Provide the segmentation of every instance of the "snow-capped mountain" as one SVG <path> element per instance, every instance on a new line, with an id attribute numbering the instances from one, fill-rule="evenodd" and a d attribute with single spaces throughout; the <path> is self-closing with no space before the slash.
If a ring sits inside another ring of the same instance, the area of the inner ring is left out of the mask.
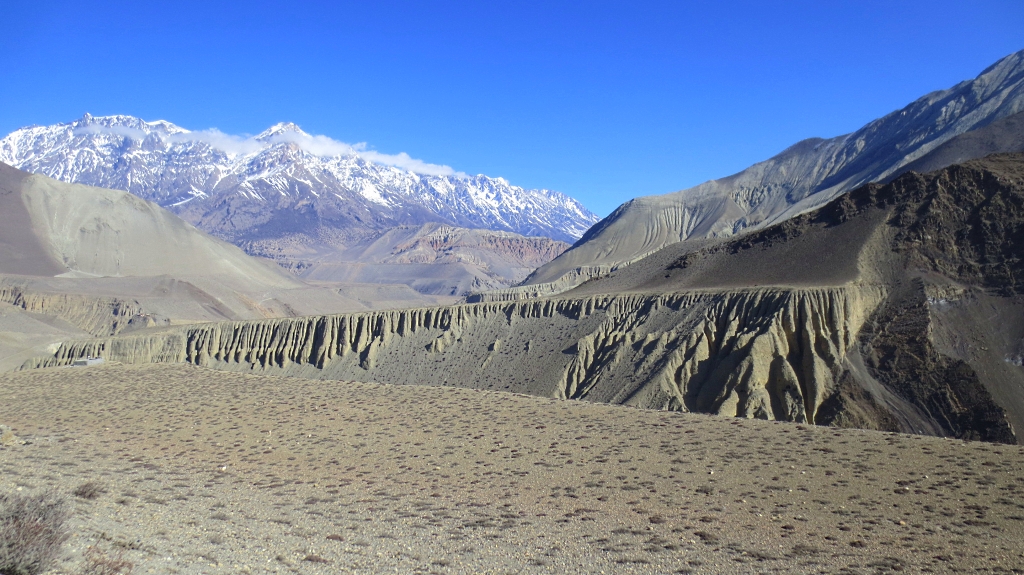
<path id="1" fill-rule="evenodd" d="M 547 190 L 526 190 L 499 178 L 463 175 L 445 166 L 429 165 L 402 154 L 391 156 L 304 132 L 293 124 L 279 124 L 252 138 L 235 137 L 215 130 L 190 131 L 165 121 L 148 122 L 131 116 L 93 117 L 87 114 L 74 122 L 19 129 L 0 140 L 0 160 L 26 171 L 43 174 L 59 180 L 124 190 L 164 206 L 205 231 L 239 244 L 283 238 L 309 243 L 343 246 L 362 241 L 395 226 L 436 222 L 468 228 L 484 228 L 574 242 L 599 218 L 567 195 Z"/>

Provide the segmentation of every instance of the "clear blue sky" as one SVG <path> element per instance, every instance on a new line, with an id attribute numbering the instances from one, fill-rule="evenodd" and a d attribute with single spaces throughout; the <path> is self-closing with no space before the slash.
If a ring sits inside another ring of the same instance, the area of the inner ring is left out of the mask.
<path id="1" fill-rule="evenodd" d="M 925 94 L 972 77 L 999 58 L 1024 47 L 1024 0 L 789 1 L 613 2 L 588 1 L 358 2 L 76 1 L 0 0 L 0 134 L 27 125 L 70 121 L 83 115 L 132 114 L 149 120 L 164 119 L 190 129 L 216 128 L 232 134 L 254 134 L 279 121 L 295 121 L 308 132 L 447 165 L 464 172 L 501 176 L 518 185 L 555 189 L 572 195 L 603 216 L 631 197 L 669 192 L 732 173 L 775 154 L 801 138 L 844 134 Z"/>

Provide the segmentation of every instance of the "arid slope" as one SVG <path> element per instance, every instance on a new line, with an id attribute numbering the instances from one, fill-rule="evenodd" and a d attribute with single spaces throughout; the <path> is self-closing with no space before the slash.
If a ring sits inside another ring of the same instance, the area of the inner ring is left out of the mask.
<path id="1" fill-rule="evenodd" d="M 873 181 L 886 181 L 909 169 L 930 170 L 997 152 L 1021 151 L 1019 134 L 1010 133 L 1017 124 L 993 125 L 1024 111 L 1024 50 L 1001 59 L 976 77 L 945 90 L 930 93 L 850 134 L 827 139 L 813 138 L 798 142 L 772 158 L 756 164 L 736 174 L 670 194 L 631 199 L 595 225 L 572 248 L 527 278 L 524 293 L 561 291 L 597 275 L 634 262 L 670 244 L 725 237 L 768 226 L 820 206 L 842 194 Z M 973 131 L 987 129 L 985 134 L 965 136 Z"/>
<path id="2" fill-rule="evenodd" d="M 279 239 L 245 242 L 243 246 L 247 252 L 270 258 L 306 280 L 369 284 L 398 284 L 407 285 L 423 294 L 464 296 L 468 293 L 505 288 L 521 281 L 536 268 L 550 261 L 568 248 L 569 244 L 543 237 L 526 237 L 510 232 L 461 228 L 435 223 L 429 223 L 418 226 L 399 226 L 352 245 L 310 245 L 297 236 Z"/>
<path id="3" fill-rule="evenodd" d="M 698 574 L 773 573 L 965 573 L 979 569 L 1007 573 L 1024 570 L 1023 452 L 1021 447 L 852 430 L 650 411 L 471 390 L 321 381 L 218 372 L 183 364 L 39 370 L 0 375 L 2 418 L 18 438 L 0 449 L 0 493 L 57 488 L 68 492 L 91 480 L 107 489 L 95 500 L 78 499 L 64 572 L 74 572 L 87 545 L 124 551 L 138 573 L 589 573 Z"/>
<path id="4" fill-rule="evenodd" d="M 200 231 L 156 205 L 120 191 L 63 183 L 0 164 L 0 302 L 6 305 L 0 335 L 0 366 L 9 369 L 64 338 L 81 336 L 83 331 L 96 335 L 112 335 L 125 330 L 184 323 L 332 313 L 378 307 L 366 294 L 379 295 L 380 287 L 313 285 L 302 281 L 273 264 L 247 255 L 236 247 Z M 401 286 L 405 293 L 392 290 L 387 303 L 398 307 L 436 302 Z M 41 332 L 39 319 L 48 327 Z"/>

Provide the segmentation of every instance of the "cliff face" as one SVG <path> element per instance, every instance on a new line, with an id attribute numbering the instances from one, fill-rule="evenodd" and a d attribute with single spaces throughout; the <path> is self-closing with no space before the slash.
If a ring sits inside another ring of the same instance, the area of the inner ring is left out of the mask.
<path id="1" fill-rule="evenodd" d="M 116 335 L 130 325 L 136 327 L 153 325 L 164 320 L 147 313 L 137 301 L 108 297 L 95 297 L 61 293 L 49 294 L 27 291 L 18 286 L 0 284 L 0 302 L 8 303 L 29 312 L 57 317 L 95 336 Z"/>
<path id="2" fill-rule="evenodd" d="M 946 425 L 953 411 L 942 405 L 924 414 L 903 396 L 879 384 L 863 366 L 861 355 L 863 328 L 887 296 L 878 287 L 843 287 L 799 290 L 759 289 L 510 302 L 191 326 L 154 334 L 63 343 L 53 357 L 33 361 L 25 367 L 64 365 L 89 354 L 127 363 L 188 362 L 225 370 L 261 370 L 315 378 L 495 389 L 553 397 L 655 408 L 823 424 L 835 424 L 933 434 L 965 434 L 963 428 Z M 981 439 L 1014 440 L 1003 419 L 967 429 Z M 965 398 L 958 403 L 984 402 L 984 398 Z M 857 418 L 844 417 L 853 410 L 860 414 Z"/>
<path id="3" fill-rule="evenodd" d="M 862 322 L 881 296 L 875 291 L 839 288 L 807 291 L 755 290 L 744 292 L 622 296 L 474 305 L 191 326 L 162 334 L 64 343 L 53 358 L 37 365 L 61 365 L 87 354 L 130 363 L 181 361 L 227 369 L 265 368 L 321 377 L 486 388 L 507 386 L 513 391 L 632 405 L 813 422 L 817 408 L 827 395 Z"/>

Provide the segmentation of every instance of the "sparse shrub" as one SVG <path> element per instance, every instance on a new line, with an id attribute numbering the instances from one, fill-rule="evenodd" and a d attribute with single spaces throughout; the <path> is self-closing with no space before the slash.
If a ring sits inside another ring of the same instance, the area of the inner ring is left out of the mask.
<path id="1" fill-rule="evenodd" d="M 36 575 L 49 569 L 59 557 L 61 547 L 69 535 L 66 524 L 70 514 L 67 498 L 51 490 L 35 495 L 0 495 L 0 575 Z"/>
<path id="2" fill-rule="evenodd" d="M 106 488 L 102 483 L 95 481 L 89 481 L 78 486 L 72 493 L 76 497 L 88 500 L 94 500 L 98 498 L 103 494 L 106 493 Z"/>
<path id="3" fill-rule="evenodd" d="M 121 549 L 112 555 L 108 554 L 97 546 L 89 546 L 84 555 L 84 563 L 77 575 L 130 575 L 134 567 L 132 562 L 124 558 L 125 549 Z"/>
<path id="4" fill-rule="evenodd" d="M 17 438 L 13 432 L 9 427 L 0 424 L 0 446 L 12 446 L 17 442 Z"/>

